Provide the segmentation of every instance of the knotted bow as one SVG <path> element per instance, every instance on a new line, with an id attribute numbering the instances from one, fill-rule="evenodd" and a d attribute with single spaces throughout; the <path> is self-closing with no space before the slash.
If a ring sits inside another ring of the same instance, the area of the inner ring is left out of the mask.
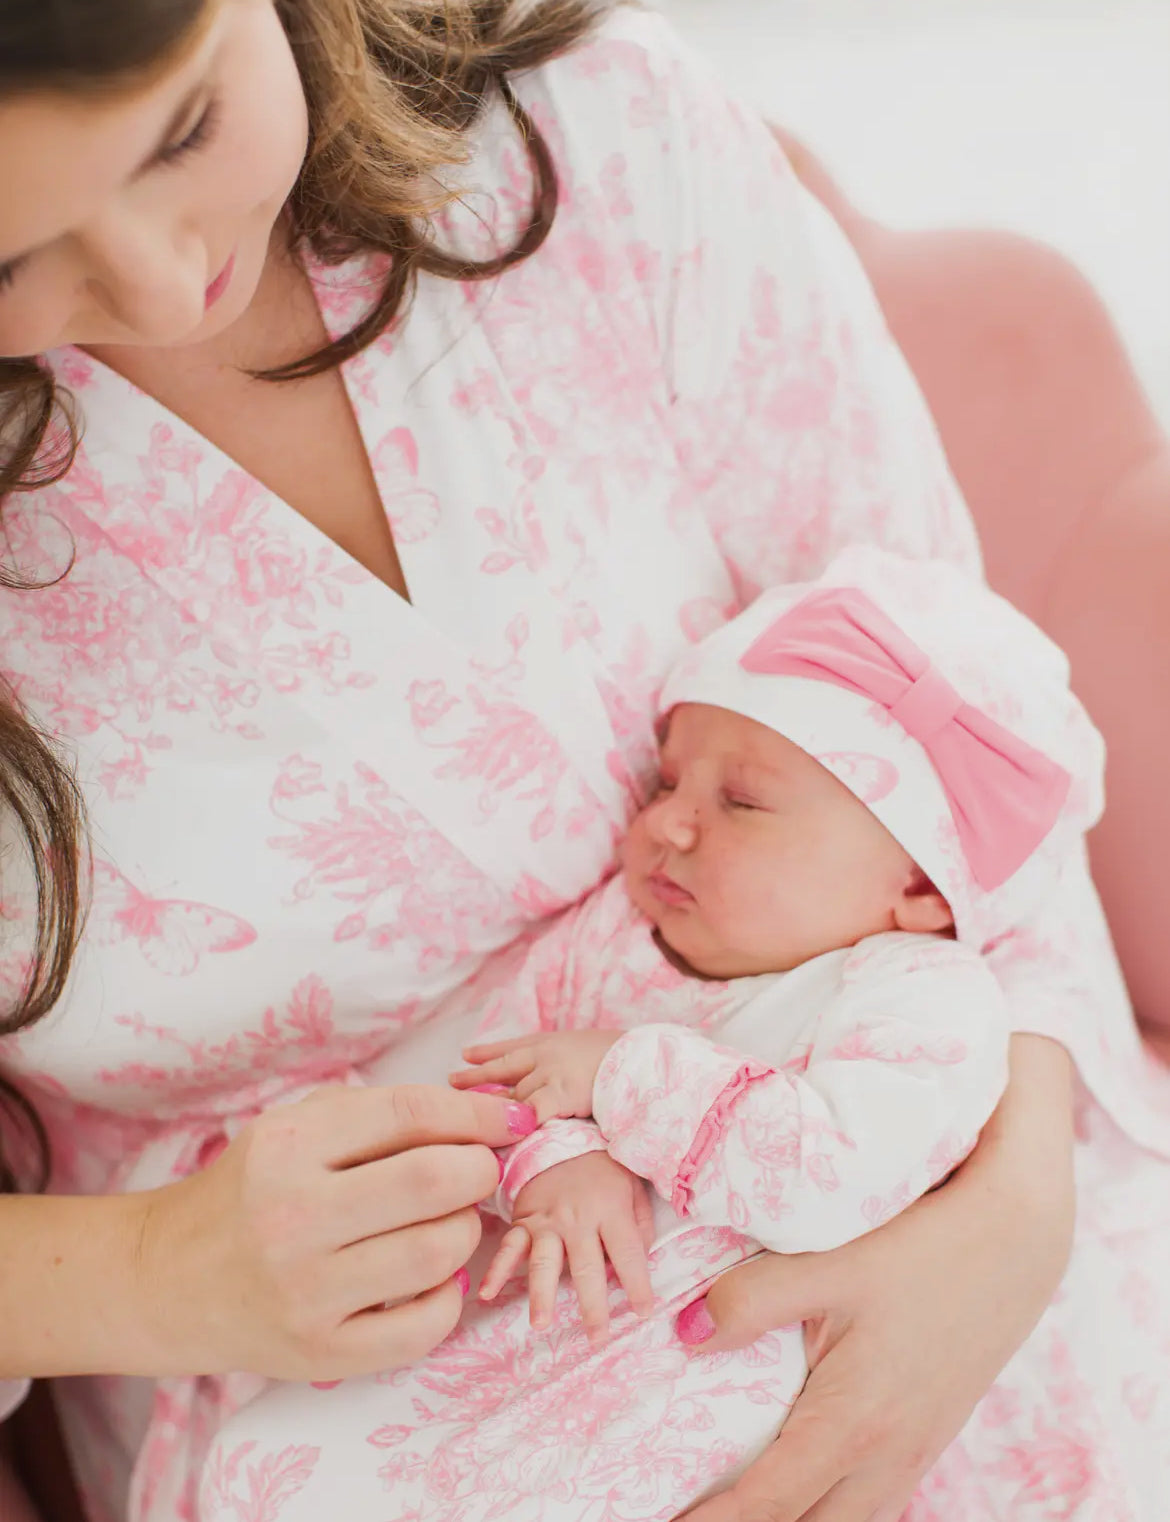
<path id="1" fill-rule="evenodd" d="M 975 881 L 985 892 L 997 888 L 1021 867 L 1054 825 L 1066 801 L 1072 779 L 1065 770 L 965 700 L 903 631 L 863 593 L 853 587 L 813 593 L 778 618 L 753 644 L 739 663 L 748 673 L 797 676 L 832 683 L 879 704 L 926 751 L 947 798 L 962 848 Z"/>

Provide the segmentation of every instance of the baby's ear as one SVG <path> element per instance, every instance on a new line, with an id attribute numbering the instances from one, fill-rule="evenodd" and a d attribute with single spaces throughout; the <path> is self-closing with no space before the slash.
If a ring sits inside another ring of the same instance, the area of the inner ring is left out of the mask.
<path id="1" fill-rule="evenodd" d="M 914 933 L 938 933 L 954 930 L 953 914 L 947 901 L 923 871 L 914 865 L 894 906 L 894 917 L 898 929 Z"/>

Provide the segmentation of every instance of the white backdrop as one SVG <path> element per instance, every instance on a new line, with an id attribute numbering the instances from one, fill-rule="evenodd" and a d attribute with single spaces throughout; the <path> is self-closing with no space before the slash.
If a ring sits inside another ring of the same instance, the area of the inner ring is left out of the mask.
<path id="1" fill-rule="evenodd" d="M 679 26 L 697 42 L 739 91 L 810 143 L 859 206 L 894 225 L 982 224 L 1009 227 L 1052 242 L 1081 266 L 1109 304 L 1162 417 L 1170 427 L 1170 0 L 659 0 Z"/>

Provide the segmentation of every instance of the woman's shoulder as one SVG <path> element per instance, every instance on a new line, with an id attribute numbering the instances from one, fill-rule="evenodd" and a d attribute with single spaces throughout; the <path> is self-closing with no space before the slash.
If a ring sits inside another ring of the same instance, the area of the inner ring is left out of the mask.
<path id="1" fill-rule="evenodd" d="M 619 3 L 575 45 L 542 66 L 514 79 L 515 90 L 560 153 L 579 160 L 605 163 L 608 152 L 638 143 L 690 143 L 705 126 L 693 113 L 702 100 L 728 105 L 727 91 L 666 17 L 651 8 Z"/>
<path id="2" fill-rule="evenodd" d="M 581 222 L 596 236 L 646 236 L 651 243 L 669 242 L 684 202 L 697 193 L 696 174 L 703 151 L 726 124 L 735 136 L 745 116 L 703 61 L 660 13 L 632 5 L 618 5 L 577 43 L 542 65 L 512 77 L 512 90 L 546 145 L 557 172 L 559 227 Z M 514 122 L 501 102 L 482 121 L 471 162 L 456 171 L 462 214 L 470 210 L 483 231 L 489 224 L 497 238 L 519 231 L 530 208 L 531 170 Z"/>

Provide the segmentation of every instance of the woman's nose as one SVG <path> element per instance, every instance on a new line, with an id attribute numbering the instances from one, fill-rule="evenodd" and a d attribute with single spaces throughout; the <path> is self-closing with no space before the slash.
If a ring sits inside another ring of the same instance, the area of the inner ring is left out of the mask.
<path id="1" fill-rule="evenodd" d="M 208 276 L 201 239 L 184 234 L 164 218 L 120 209 L 94 222 L 85 232 L 84 242 L 90 292 L 104 312 L 127 330 L 137 344 L 163 347 L 177 345 L 193 333 L 203 320 Z"/>

